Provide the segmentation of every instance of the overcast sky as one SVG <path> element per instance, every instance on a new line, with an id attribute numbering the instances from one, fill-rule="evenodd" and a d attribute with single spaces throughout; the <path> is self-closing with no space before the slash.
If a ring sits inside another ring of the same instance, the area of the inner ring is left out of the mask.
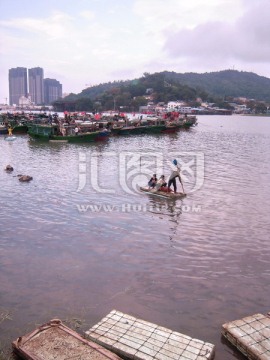
<path id="1" fill-rule="evenodd" d="M 178 72 L 193 72 L 202 73 L 230 69 L 250 71 L 270 78 L 270 0 L 54 0 L 0 0 L 0 24 L 1 28 L 0 43 L 0 103 L 4 103 L 8 95 L 8 69 L 15 67 L 43 67 L 45 77 L 54 78 L 62 83 L 64 93 L 78 93 L 88 86 L 110 81 L 132 79 L 140 77 L 146 72 L 152 73 L 166 70 Z"/>

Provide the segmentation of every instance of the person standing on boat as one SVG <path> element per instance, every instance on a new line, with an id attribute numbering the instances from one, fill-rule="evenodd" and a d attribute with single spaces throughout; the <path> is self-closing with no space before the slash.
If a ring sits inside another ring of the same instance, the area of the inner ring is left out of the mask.
<path id="1" fill-rule="evenodd" d="M 75 135 L 78 135 L 79 131 L 78 125 L 77 127 L 76 125 L 74 132 L 75 130 Z"/>
<path id="2" fill-rule="evenodd" d="M 174 191 L 175 194 L 177 191 L 176 179 L 178 178 L 182 186 L 183 192 L 184 194 L 184 190 L 182 180 L 180 174 L 180 167 L 179 167 L 176 159 L 174 159 L 172 163 L 173 163 L 173 168 L 171 174 L 169 178 L 168 185 L 168 191 L 170 191 L 170 186 L 173 185 Z"/>

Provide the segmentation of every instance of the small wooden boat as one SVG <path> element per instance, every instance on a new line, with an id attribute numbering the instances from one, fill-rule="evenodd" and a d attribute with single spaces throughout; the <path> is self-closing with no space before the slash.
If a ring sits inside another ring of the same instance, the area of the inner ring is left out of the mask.
<path id="1" fill-rule="evenodd" d="M 55 359 L 64 359 L 105 360 L 120 360 L 120 357 L 108 350 L 92 341 L 84 339 L 82 336 L 66 326 L 58 319 L 54 319 L 40 326 L 33 331 L 19 338 L 12 342 L 12 346 L 15 353 L 23 359 L 28 360 Z"/>
<path id="2" fill-rule="evenodd" d="M 140 189 L 141 191 L 146 193 L 150 195 L 152 195 L 169 199 L 180 199 L 186 196 L 186 194 L 184 193 L 180 193 L 168 192 L 154 189 L 150 189 L 147 187 L 140 187 Z"/>

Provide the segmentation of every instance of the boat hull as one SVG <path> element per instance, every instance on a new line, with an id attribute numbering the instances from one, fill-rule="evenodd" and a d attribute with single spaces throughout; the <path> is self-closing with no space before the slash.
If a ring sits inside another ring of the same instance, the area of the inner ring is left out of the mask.
<path id="1" fill-rule="evenodd" d="M 161 132 L 167 134 L 176 133 L 179 129 L 179 127 L 177 126 L 167 126 L 166 129 L 165 129 Z"/>
<path id="2" fill-rule="evenodd" d="M 18 125 L 16 126 L 12 129 L 12 133 L 17 134 L 27 134 L 28 130 L 28 126 L 26 125 Z"/>
<path id="3" fill-rule="evenodd" d="M 8 129 L 3 127 L 3 129 L 1 126 L 0 131 L 0 135 L 4 135 L 8 134 Z"/>
<path id="4" fill-rule="evenodd" d="M 151 134 L 160 134 L 164 132 L 166 132 L 167 126 L 165 125 L 148 125 L 142 126 L 144 125 L 140 126 L 134 126 L 118 128 L 112 128 L 112 134 L 115 135 L 132 135 Z"/>
<path id="5" fill-rule="evenodd" d="M 140 189 L 141 191 L 154 196 L 161 197 L 169 199 L 180 199 L 185 197 L 187 195 L 184 193 L 176 193 L 172 192 L 158 191 L 154 189 L 149 189 L 145 187 L 140 187 Z"/>
<path id="6" fill-rule="evenodd" d="M 33 124 L 33 125 L 29 127 L 28 134 L 32 137 L 39 140 L 59 142 L 78 143 L 92 142 L 101 141 L 105 141 L 109 139 L 110 132 L 106 131 L 98 131 L 86 133 L 80 133 L 76 135 L 69 135 L 65 136 L 59 135 L 53 135 L 53 131 L 55 127 L 48 125 L 40 126 L 42 125 L 37 125 Z"/>

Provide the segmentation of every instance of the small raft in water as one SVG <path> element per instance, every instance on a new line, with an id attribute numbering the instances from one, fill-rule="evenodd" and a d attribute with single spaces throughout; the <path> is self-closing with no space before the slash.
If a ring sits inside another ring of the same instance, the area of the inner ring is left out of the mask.
<path id="1" fill-rule="evenodd" d="M 7 141 L 13 141 L 17 139 L 17 137 L 12 135 L 10 136 L 6 136 L 5 139 Z"/>
<path id="2" fill-rule="evenodd" d="M 152 195 L 169 199 L 180 199 L 186 196 L 186 194 L 184 193 L 178 193 L 163 191 L 162 190 L 150 189 L 146 187 L 140 187 L 140 190 L 148 194 Z"/>

